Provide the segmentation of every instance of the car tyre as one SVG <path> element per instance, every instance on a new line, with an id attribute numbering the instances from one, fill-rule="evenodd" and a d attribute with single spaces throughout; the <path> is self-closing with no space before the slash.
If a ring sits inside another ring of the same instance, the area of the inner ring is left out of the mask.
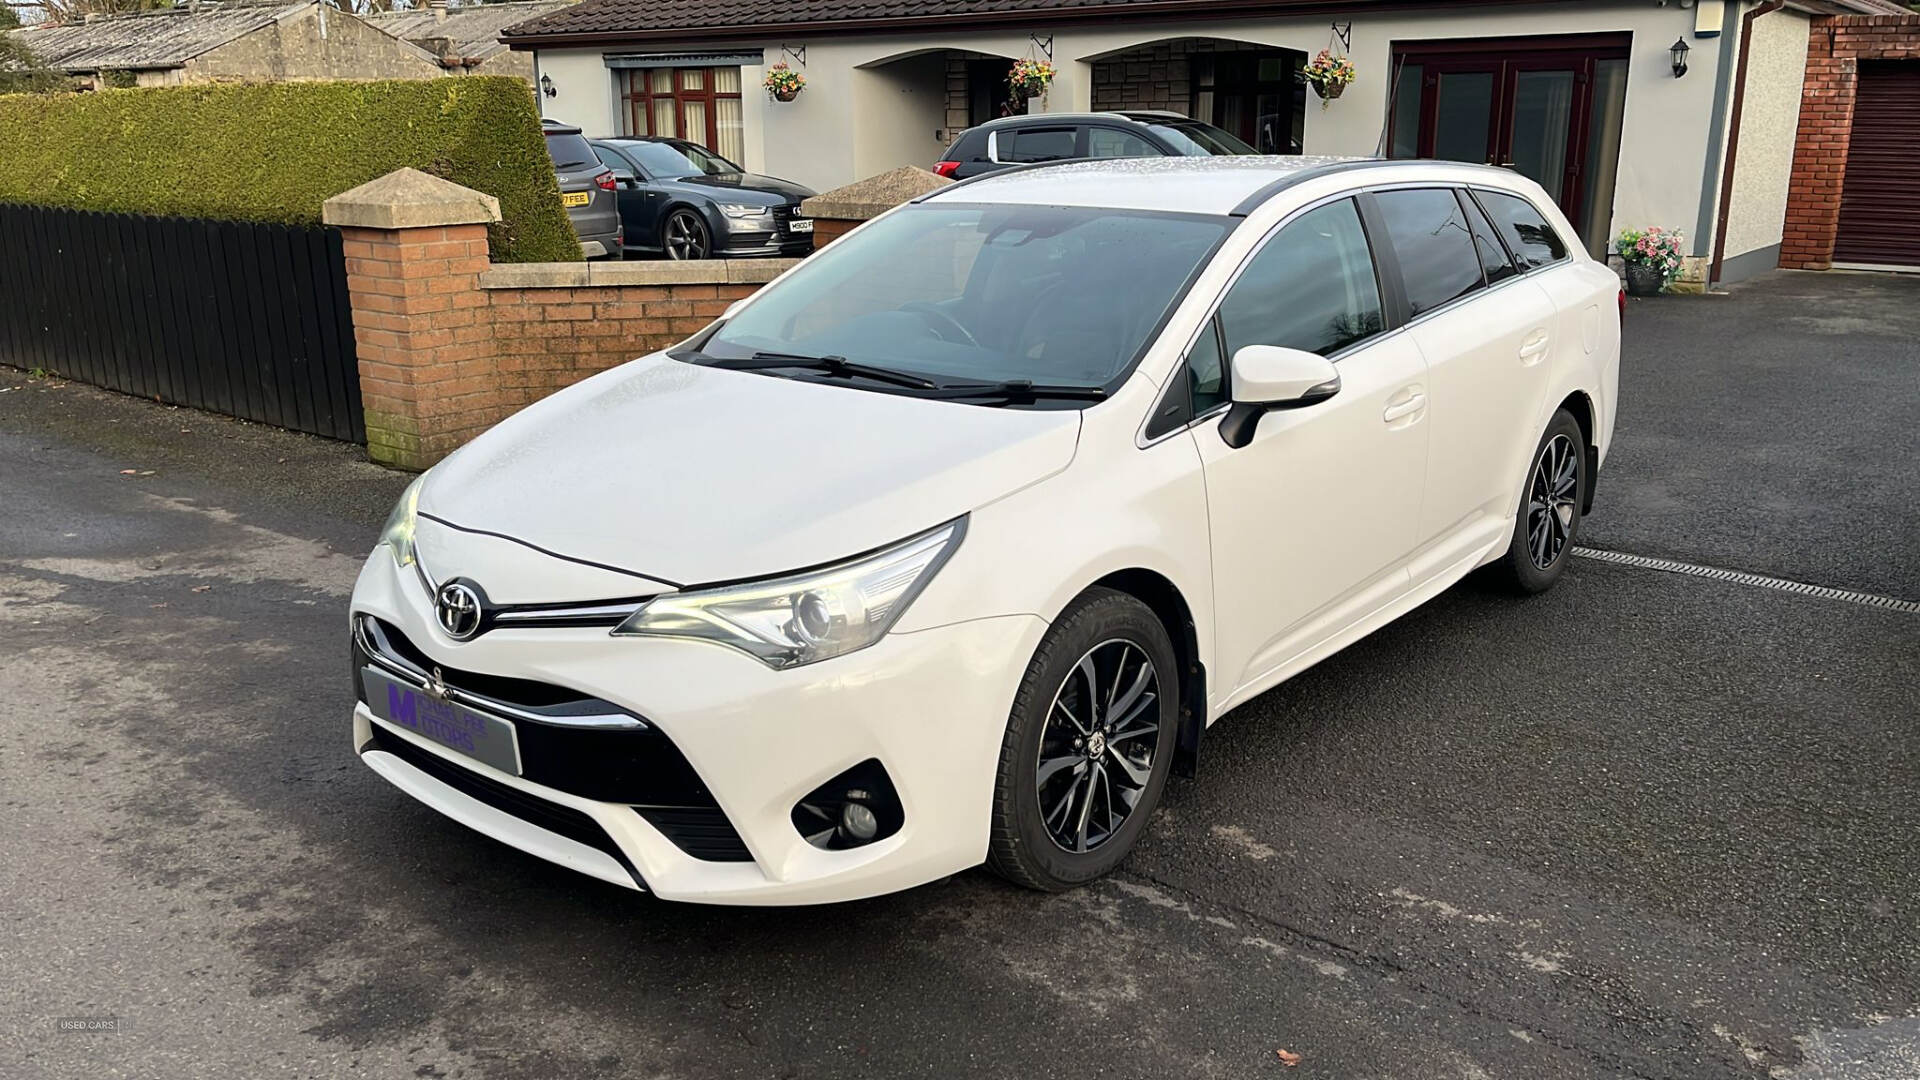
<path id="1" fill-rule="evenodd" d="M 711 252 L 710 231 L 700 215 L 689 209 L 678 209 L 669 214 L 663 224 L 664 246 L 667 257 L 674 260 L 697 260 L 706 258 Z"/>
<path id="2" fill-rule="evenodd" d="M 993 872 L 1021 886 L 1059 892 L 1107 874 L 1125 858 L 1147 824 L 1164 788 L 1177 744 L 1180 693 L 1178 660 L 1165 626 L 1147 605 L 1129 594 L 1097 587 L 1077 598 L 1046 632 L 1020 684 L 1009 719 L 997 772 L 987 865 Z"/>
<path id="3" fill-rule="evenodd" d="M 1575 418 L 1563 408 L 1554 414 L 1532 455 L 1520 499 L 1514 529 L 1507 552 L 1496 565 L 1500 583 L 1521 594 L 1537 594 L 1553 586 L 1563 574 L 1578 537 L 1587 490 L 1592 481 L 1588 473 L 1585 437 Z"/>

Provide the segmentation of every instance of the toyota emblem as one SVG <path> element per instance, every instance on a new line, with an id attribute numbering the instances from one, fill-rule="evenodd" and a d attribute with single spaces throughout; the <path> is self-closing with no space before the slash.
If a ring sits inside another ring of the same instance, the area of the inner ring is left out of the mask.
<path id="1" fill-rule="evenodd" d="M 455 640 L 465 641 L 475 636 L 481 628 L 483 611 L 481 600 L 476 588 L 462 581 L 451 581 L 440 587 L 436 595 L 436 618 L 442 630 Z"/>

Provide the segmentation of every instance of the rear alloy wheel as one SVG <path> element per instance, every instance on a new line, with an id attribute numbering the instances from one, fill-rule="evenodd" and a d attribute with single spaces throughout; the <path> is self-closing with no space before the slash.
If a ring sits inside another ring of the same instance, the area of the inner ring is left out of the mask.
<path id="1" fill-rule="evenodd" d="M 706 258 L 710 254 L 711 244 L 707 226 L 694 211 L 682 209 L 675 211 L 668 216 L 664 226 L 665 248 L 668 258 L 676 260 L 697 260 Z"/>
<path id="2" fill-rule="evenodd" d="M 1123 859 L 1144 829 L 1165 785 L 1175 744 L 1178 718 L 1178 666 L 1169 636 L 1154 612 L 1132 595 L 1096 588 L 1080 598 L 1048 631 L 1027 671 L 1010 717 L 997 780 L 988 866 L 1012 882 L 1052 892 L 1078 885 L 1107 873 Z"/>
<path id="3" fill-rule="evenodd" d="M 1502 562 L 1503 578 L 1519 592 L 1538 593 L 1552 586 L 1562 574 L 1578 534 L 1585 494 L 1589 483 L 1584 436 L 1575 419 L 1563 409 L 1555 414 L 1533 455 L 1508 551 Z"/>

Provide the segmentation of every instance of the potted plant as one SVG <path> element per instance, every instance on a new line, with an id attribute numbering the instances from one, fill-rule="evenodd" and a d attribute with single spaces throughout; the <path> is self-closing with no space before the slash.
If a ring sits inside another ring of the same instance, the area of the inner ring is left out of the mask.
<path id="1" fill-rule="evenodd" d="M 1055 68 L 1049 61 L 1022 58 L 1013 62 L 1009 70 L 1008 84 L 1012 93 L 1019 98 L 1028 99 L 1045 94 L 1055 76 Z"/>
<path id="2" fill-rule="evenodd" d="M 1346 86 L 1354 81 L 1356 72 L 1349 58 L 1343 55 L 1336 57 L 1328 50 L 1324 49 L 1301 69 L 1301 78 L 1312 87 L 1324 103 L 1340 97 Z"/>
<path id="3" fill-rule="evenodd" d="M 1629 296 L 1656 296 L 1678 272 L 1681 266 L 1684 235 L 1681 230 L 1666 230 L 1658 225 L 1642 230 L 1624 229 L 1617 238 L 1616 247 L 1624 262 Z"/>
<path id="4" fill-rule="evenodd" d="M 776 62 L 769 70 L 763 81 L 763 85 L 772 99 L 781 102 L 792 102 L 804 87 L 805 83 L 804 77 L 790 68 L 785 62 Z"/>

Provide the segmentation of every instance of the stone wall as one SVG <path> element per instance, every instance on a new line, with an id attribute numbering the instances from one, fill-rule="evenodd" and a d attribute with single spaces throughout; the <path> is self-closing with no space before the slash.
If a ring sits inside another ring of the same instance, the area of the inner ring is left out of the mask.
<path id="1" fill-rule="evenodd" d="M 1832 266 L 1846 162 L 1850 141 L 1859 61 L 1883 59 L 1920 60 L 1920 15 L 1828 16 L 1812 21 L 1796 143 L 1779 264 L 1782 268 L 1827 269 Z"/>
<path id="2" fill-rule="evenodd" d="M 1190 57 L 1193 53 L 1214 51 L 1215 43 L 1211 40 L 1183 39 L 1162 42 L 1105 58 L 1093 64 L 1092 108 L 1098 111 L 1153 109 L 1188 114 L 1191 107 Z"/>

